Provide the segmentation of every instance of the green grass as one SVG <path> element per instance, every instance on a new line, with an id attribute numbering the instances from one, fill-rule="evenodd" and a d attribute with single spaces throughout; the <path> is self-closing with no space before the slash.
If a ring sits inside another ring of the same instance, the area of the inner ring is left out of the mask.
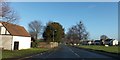
<path id="1" fill-rule="evenodd" d="M 96 50 L 101 50 L 102 51 L 114 53 L 120 53 L 119 49 L 118 48 L 120 47 L 116 46 L 107 46 L 109 47 L 95 45 L 81 45 L 78 47 L 84 48 Z"/>
<path id="2" fill-rule="evenodd" d="M 10 51 L 6 50 L 2 51 L 2 58 L 11 58 L 20 57 L 32 54 L 34 54 L 42 52 L 49 50 L 50 49 L 40 48 L 31 48 L 29 49 L 20 50 L 16 51 L 18 50 L 14 51 Z"/>

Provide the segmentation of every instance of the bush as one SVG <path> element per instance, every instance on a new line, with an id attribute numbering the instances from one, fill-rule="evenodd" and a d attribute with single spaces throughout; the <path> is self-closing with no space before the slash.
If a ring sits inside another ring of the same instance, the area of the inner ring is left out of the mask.
<path id="1" fill-rule="evenodd" d="M 38 41 L 33 42 L 31 43 L 31 47 L 36 48 L 38 47 Z"/>

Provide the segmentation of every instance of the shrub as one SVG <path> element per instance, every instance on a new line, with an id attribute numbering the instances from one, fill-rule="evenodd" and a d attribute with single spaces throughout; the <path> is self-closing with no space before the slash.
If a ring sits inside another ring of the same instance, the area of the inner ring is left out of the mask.
<path id="1" fill-rule="evenodd" d="M 31 47 L 36 48 L 38 47 L 38 41 L 37 40 L 31 43 Z"/>

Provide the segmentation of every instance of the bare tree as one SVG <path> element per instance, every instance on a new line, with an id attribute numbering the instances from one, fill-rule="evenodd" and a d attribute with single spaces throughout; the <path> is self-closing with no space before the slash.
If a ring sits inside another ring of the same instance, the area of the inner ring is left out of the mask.
<path id="1" fill-rule="evenodd" d="M 79 43 L 79 40 L 87 40 L 89 36 L 89 32 L 86 31 L 84 24 L 80 21 L 79 23 L 75 25 L 70 28 L 69 29 L 67 33 L 67 36 L 68 40 L 69 40 L 74 43 Z"/>
<path id="2" fill-rule="evenodd" d="M 38 37 L 40 34 L 43 26 L 42 25 L 40 21 L 34 20 L 36 21 L 33 21 L 28 24 L 29 28 L 29 32 L 34 39 L 38 39 Z"/>
<path id="3" fill-rule="evenodd" d="M 77 31 L 79 32 L 77 32 L 79 36 L 79 40 L 87 40 L 89 36 L 89 32 L 87 32 L 85 27 L 83 23 L 82 22 L 81 20 L 77 25 Z"/>
<path id="4" fill-rule="evenodd" d="M 19 21 L 20 19 L 19 15 L 16 13 L 18 12 L 16 12 L 10 7 L 9 3 L 4 1 L 5 0 L 1 0 L 0 3 L 0 20 L 5 22 L 14 23 Z"/>

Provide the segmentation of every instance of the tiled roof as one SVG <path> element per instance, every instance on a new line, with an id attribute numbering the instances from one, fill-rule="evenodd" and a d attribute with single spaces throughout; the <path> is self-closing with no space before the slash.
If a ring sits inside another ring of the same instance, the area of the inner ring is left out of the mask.
<path id="1" fill-rule="evenodd" d="M 17 25 L 5 22 L 1 22 L 0 23 L 2 23 L 2 24 L 12 36 L 24 36 L 29 37 L 30 35 L 25 29 L 24 27 Z"/>

